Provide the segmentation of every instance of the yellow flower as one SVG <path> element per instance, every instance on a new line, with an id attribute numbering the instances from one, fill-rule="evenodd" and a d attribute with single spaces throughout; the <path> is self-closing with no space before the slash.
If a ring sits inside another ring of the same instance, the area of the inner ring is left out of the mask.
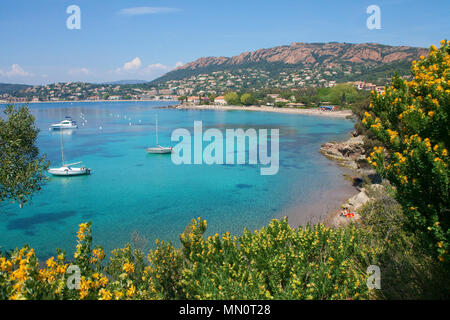
<path id="1" fill-rule="evenodd" d="M 46 262 L 46 263 L 49 268 L 54 268 L 52 267 L 56 266 L 56 262 L 54 261 L 54 257 L 49 258 Z"/>
<path id="2" fill-rule="evenodd" d="M 123 271 L 125 271 L 127 273 L 133 273 L 134 271 L 134 265 L 132 263 L 126 262 L 128 263 L 125 263 L 123 267 Z"/>
<path id="3" fill-rule="evenodd" d="M 100 296 L 100 300 L 110 300 L 112 299 L 112 295 L 110 291 L 102 288 L 99 292 Z"/>
<path id="4" fill-rule="evenodd" d="M 134 296 L 136 290 L 133 284 L 132 284 L 128 290 L 127 291 L 127 296 L 131 297 Z"/>
<path id="5" fill-rule="evenodd" d="M 434 111 L 429 111 L 428 114 L 431 118 L 432 117 L 434 116 Z"/>
<path id="6" fill-rule="evenodd" d="M 123 297 L 124 294 L 120 291 L 115 291 L 114 293 L 116 301 L 117 300 L 118 300 Z"/>
<path id="7" fill-rule="evenodd" d="M 88 227 L 87 223 L 81 223 L 79 226 L 79 231 L 77 232 L 77 236 L 80 241 L 81 239 L 81 241 L 85 239 L 85 232 L 86 232 Z"/>

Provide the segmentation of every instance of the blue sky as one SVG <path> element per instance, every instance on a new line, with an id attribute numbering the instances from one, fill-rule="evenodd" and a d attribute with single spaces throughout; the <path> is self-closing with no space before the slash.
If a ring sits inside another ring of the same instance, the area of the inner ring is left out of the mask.
<path id="1" fill-rule="evenodd" d="M 159 1 L 139 0 L 38 0 L 15 0 L 0 2 L 0 82 L 38 84 L 66 81 L 83 81 L 98 82 L 131 79 L 151 80 L 182 64 L 204 56 L 232 56 L 242 52 L 299 42 L 327 42 L 332 41 L 356 43 L 373 42 L 391 45 L 403 45 L 427 47 L 449 37 L 450 25 L 450 0 L 417 1 L 413 0 L 332 0 L 305 1 L 301 0 L 279 0 L 275 1 L 257 0 L 224 1 L 208 0 L 163 0 Z M 381 30 L 369 30 L 366 25 L 368 5 L 378 5 L 381 10 Z M 69 30 L 66 26 L 67 15 L 66 10 L 72 4 L 81 8 L 81 30 Z"/>

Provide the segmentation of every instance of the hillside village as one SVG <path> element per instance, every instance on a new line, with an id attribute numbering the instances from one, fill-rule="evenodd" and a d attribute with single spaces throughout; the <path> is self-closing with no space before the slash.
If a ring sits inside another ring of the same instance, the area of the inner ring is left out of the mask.
<path id="1" fill-rule="evenodd" d="M 0 102 L 41 102 L 119 100 L 179 100 L 189 103 L 209 103 L 221 101 L 227 92 L 248 93 L 272 103 L 280 102 L 291 103 L 289 99 L 277 97 L 287 101 L 275 101 L 261 98 L 261 92 L 264 92 L 264 98 L 282 91 L 294 92 L 309 88 L 332 88 L 341 83 L 351 83 L 359 90 L 375 91 L 382 92 L 395 71 L 402 77 L 408 78 L 411 61 L 427 51 L 422 48 L 401 46 L 397 47 L 370 43 L 357 44 L 341 43 L 294 43 L 288 45 L 242 53 L 233 57 L 204 57 L 181 66 L 150 82 L 129 84 L 97 84 L 78 82 L 57 83 L 38 86 L 16 86 L 18 90 L 11 90 L 12 85 L 4 84 L 5 90 L 0 90 Z"/>
<path id="2" fill-rule="evenodd" d="M 13 94 L 5 93 L 0 95 L 0 103 L 56 102 L 61 101 L 94 101 L 107 100 L 111 101 L 124 100 L 179 100 L 188 104 L 211 104 L 226 105 L 224 94 L 234 90 L 238 91 L 244 86 L 240 83 L 246 84 L 250 82 L 249 78 L 229 77 L 223 88 L 216 79 L 223 80 L 225 72 L 216 72 L 214 76 L 202 75 L 189 79 L 185 82 L 175 81 L 168 81 L 168 88 L 153 88 L 147 89 L 134 86 L 106 85 L 97 85 L 86 83 L 59 83 L 42 86 L 33 86 Z M 286 90 L 295 92 L 301 88 L 305 88 L 306 82 L 302 81 L 297 82 L 297 75 L 285 75 L 287 85 L 280 85 L 274 82 L 273 89 Z M 369 82 L 357 81 L 351 83 L 357 90 L 384 92 L 384 86 L 378 86 Z M 295 100 L 291 100 L 280 97 L 278 93 L 271 93 L 269 89 L 265 96 L 275 103 L 280 102 L 292 106 L 303 106 L 300 104 L 295 104 Z M 336 85 L 335 81 L 323 82 L 321 87 L 330 88 Z M 248 86 L 248 92 L 256 91 L 255 87 Z M 311 83 L 309 87 L 315 87 Z"/>

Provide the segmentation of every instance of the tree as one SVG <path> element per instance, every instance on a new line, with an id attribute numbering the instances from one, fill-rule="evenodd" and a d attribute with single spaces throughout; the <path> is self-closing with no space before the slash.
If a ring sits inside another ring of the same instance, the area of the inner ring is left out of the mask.
<path id="1" fill-rule="evenodd" d="M 392 86 L 386 88 L 385 93 L 379 94 L 372 92 L 372 102 L 362 121 L 385 146 L 375 148 L 368 160 L 382 176 L 388 179 L 396 188 L 397 199 L 407 214 L 410 231 L 420 236 L 425 247 L 434 253 L 435 257 L 448 266 L 449 260 L 450 223 L 449 208 L 449 186 L 450 178 L 448 149 L 450 141 L 449 129 L 450 105 L 450 42 L 442 40 L 440 49 L 432 46 L 427 58 L 421 56 L 419 61 L 412 61 L 412 81 L 407 81 L 397 76 L 393 77 Z"/>
<path id="2" fill-rule="evenodd" d="M 228 105 L 238 105 L 240 103 L 239 96 L 236 92 L 229 92 L 225 94 L 224 98 Z"/>
<path id="3" fill-rule="evenodd" d="M 341 106 L 344 106 L 346 103 L 346 97 L 345 92 L 343 92 L 341 98 Z"/>
<path id="4" fill-rule="evenodd" d="M 7 200 L 17 201 L 21 205 L 25 204 L 31 199 L 34 192 L 39 191 L 46 180 L 45 171 L 49 165 L 44 156 L 40 156 L 38 148 L 35 144 L 39 129 L 35 127 L 34 120 L 34 116 L 30 114 L 27 106 L 22 106 L 17 108 L 13 105 L 7 105 L 4 111 L 6 120 L 0 118 L 0 202 Z"/>
<path id="5" fill-rule="evenodd" d="M 246 93 L 242 95 L 240 99 L 241 103 L 247 106 L 251 105 L 255 103 L 255 99 L 250 93 Z"/>

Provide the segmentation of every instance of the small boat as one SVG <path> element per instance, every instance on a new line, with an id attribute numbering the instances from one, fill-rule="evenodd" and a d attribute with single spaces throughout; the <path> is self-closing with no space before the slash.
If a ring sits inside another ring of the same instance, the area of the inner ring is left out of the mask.
<path id="1" fill-rule="evenodd" d="M 82 162 L 76 162 L 78 163 L 68 164 L 63 164 L 63 166 L 58 168 L 52 168 L 48 169 L 48 172 L 56 176 L 71 176 L 86 175 L 90 174 L 91 169 L 83 167 L 80 168 L 76 167 L 71 167 L 80 163 Z"/>
<path id="2" fill-rule="evenodd" d="M 156 147 L 150 147 L 146 149 L 147 151 L 147 153 L 154 154 L 168 154 L 172 153 L 173 150 L 172 147 L 163 147 L 158 144 L 158 120 L 156 116 Z"/>
<path id="3" fill-rule="evenodd" d="M 91 170 L 91 169 L 83 167 L 72 167 L 74 166 L 81 163 L 81 162 L 74 163 L 70 164 L 65 164 L 64 162 L 63 141 L 62 139 L 63 135 L 63 131 L 61 130 L 60 138 L 61 150 L 62 162 L 62 166 L 57 168 L 51 168 L 47 170 L 48 172 L 49 173 L 55 176 L 73 176 L 86 175 L 90 174 Z"/>
<path id="4" fill-rule="evenodd" d="M 63 120 L 56 124 L 52 124 L 51 127 L 52 130 L 56 130 L 73 129 L 77 129 L 78 127 L 77 123 L 71 119 L 72 118 L 67 116 L 66 119 Z"/>
<path id="5" fill-rule="evenodd" d="M 165 154 L 172 153 L 172 147 L 164 147 L 157 145 L 158 146 L 154 147 L 147 148 L 147 152 L 153 154 Z"/>

